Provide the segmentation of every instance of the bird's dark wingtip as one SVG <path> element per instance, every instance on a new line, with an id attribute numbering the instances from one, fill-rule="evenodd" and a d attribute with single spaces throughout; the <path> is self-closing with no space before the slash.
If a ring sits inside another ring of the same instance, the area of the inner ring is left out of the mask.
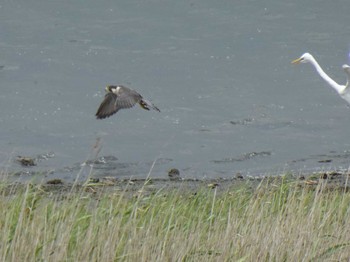
<path id="1" fill-rule="evenodd" d="M 104 119 L 109 116 L 97 114 L 95 115 L 96 117 L 96 119 L 101 120 L 99 119 Z"/>

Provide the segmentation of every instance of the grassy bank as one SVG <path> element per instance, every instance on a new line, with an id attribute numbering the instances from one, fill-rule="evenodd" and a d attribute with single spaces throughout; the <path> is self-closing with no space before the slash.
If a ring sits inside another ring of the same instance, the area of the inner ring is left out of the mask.
<path id="1" fill-rule="evenodd" d="M 303 183 L 278 179 L 262 182 L 258 187 L 247 183 L 236 185 L 219 192 L 217 188 L 202 187 L 194 191 L 185 189 L 159 190 L 146 194 L 141 189 L 130 195 L 127 191 L 109 187 L 105 189 L 83 188 L 62 194 L 37 186 L 28 186 L 13 188 L 6 186 L 1 191 L 0 208 L 2 213 L 0 217 L 0 261 L 201 261 L 311 261 L 320 260 L 337 261 L 348 260 L 350 256 L 350 194 L 341 188 L 329 190 L 324 187 L 326 180 L 314 187 Z"/>

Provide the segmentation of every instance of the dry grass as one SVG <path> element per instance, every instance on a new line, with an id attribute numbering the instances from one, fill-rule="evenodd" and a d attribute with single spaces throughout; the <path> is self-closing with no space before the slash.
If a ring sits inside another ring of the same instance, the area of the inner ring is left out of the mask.
<path id="1" fill-rule="evenodd" d="M 0 261 L 7 261 L 325 261 L 348 261 L 350 257 L 350 194 L 340 190 L 324 190 L 322 183 L 313 189 L 282 180 L 265 182 L 255 189 L 249 185 L 233 186 L 230 190 L 218 193 L 215 189 L 203 188 L 196 193 L 179 190 L 153 192 L 153 194 L 134 197 L 113 189 L 100 190 L 93 194 L 83 190 L 63 196 L 59 194 L 47 192 L 39 187 L 28 186 L 23 189 L 17 188 L 15 194 L 9 194 L 7 190 L 2 190 L 0 205 L 2 212 L 0 219 Z"/>

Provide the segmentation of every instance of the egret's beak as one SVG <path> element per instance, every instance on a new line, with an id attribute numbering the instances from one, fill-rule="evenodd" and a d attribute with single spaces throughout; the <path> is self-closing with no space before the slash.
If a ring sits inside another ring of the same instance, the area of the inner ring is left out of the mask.
<path id="1" fill-rule="evenodd" d="M 295 64 L 299 64 L 302 59 L 303 58 L 298 58 L 294 60 L 290 63 Z"/>

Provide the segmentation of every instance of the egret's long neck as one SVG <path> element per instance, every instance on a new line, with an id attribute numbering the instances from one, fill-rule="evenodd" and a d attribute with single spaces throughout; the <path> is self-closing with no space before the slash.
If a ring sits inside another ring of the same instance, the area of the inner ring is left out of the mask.
<path id="1" fill-rule="evenodd" d="M 319 74 L 325 81 L 339 93 L 344 89 L 339 85 L 324 72 L 324 71 L 315 59 L 312 57 L 311 63 L 312 63 Z"/>

